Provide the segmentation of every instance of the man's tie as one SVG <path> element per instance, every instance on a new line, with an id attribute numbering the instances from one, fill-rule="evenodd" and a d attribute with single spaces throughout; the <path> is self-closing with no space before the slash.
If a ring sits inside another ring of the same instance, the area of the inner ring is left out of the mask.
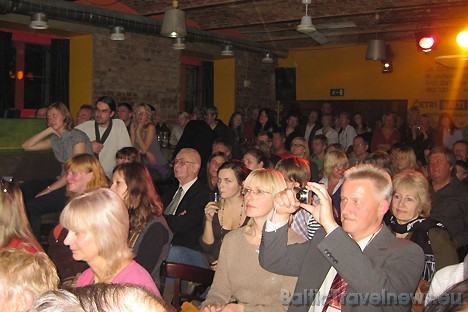
<path id="1" fill-rule="evenodd" d="M 173 215 L 176 210 L 178 205 L 180 201 L 183 190 L 180 186 L 177 192 L 172 200 L 166 209 L 164 213 L 166 215 Z"/>
<path id="2" fill-rule="evenodd" d="M 328 295 L 324 306 L 322 312 L 325 312 L 330 306 L 336 309 L 342 310 L 341 309 L 341 304 L 342 298 L 347 287 L 347 282 L 343 279 L 339 273 L 337 273 L 333 281 Z"/>

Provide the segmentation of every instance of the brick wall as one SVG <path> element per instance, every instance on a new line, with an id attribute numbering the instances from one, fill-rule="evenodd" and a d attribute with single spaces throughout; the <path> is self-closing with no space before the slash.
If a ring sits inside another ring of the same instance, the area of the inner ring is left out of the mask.
<path id="1" fill-rule="evenodd" d="M 113 41 L 109 39 L 108 31 L 104 31 L 94 35 L 93 86 L 93 95 L 95 99 L 105 94 L 114 97 L 117 102 L 146 103 L 155 105 L 160 120 L 175 119 L 178 109 L 177 101 L 179 88 L 180 62 L 180 52 L 172 49 L 172 44 L 171 40 L 153 36 L 149 36 L 131 33 L 127 33 L 125 41 Z"/>
<path id="2" fill-rule="evenodd" d="M 178 95 L 180 87 L 180 52 L 172 49 L 172 41 L 167 39 L 131 33 L 127 33 L 125 41 L 110 41 L 107 30 L 100 29 L 94 36 L 93 85 L 93 98 L 96 99 L 104 94 L 114 97 L 117 102 L 144 103 L 156 104 L 158 121 L 167 121 L 171 123 L 176 120 L 178 110 Z M 274 86 L 274 64 L 265 64 L 261 62 L 262 54 L 236 50 L 236 69 L 235 109 L 247 112 L 248 107 L 256 105 L 264 107 L 276 108 Z M 244 81 L 250 81 L 250 86 L 244 87 Z"/>
<path id="3" fill-rule="evenodd" d="M 267 107 L 272 109 L 276 109 L 275 92 L 275 74 L 274 72 L 275 64 L 266 64 L 261 62 L 263 55 L 256 53 L 235 50 L 236 60 L 236 83 L 235 92 L 236 96 L 235 103 L 236 109 L 242 111 L 246 114 L 248 108 L 252 106 Z"/>

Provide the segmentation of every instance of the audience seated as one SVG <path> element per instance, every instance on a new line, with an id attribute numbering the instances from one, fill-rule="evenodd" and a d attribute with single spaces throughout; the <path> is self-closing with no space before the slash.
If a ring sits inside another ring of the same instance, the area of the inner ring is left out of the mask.
<path id="1" fill-rule="evenodd" d="M 453 154 L 447 147 L 439 146 L 432 149 L 428 157 L 429 162 L 430 184 L 432 203 L 431 217 L 440 222 L 446 227 L 457 246 L 460 260 L 464 258 L 468 250 L 468 187 L 460 182 L 456 177 L 452 176 L 452 172 L 455 168 L 455 159 Z"/>
<path id="2" fill-rule="evenodd" d="M 360 300 L 357 304 L 369 310 L 384 310 L 387 298 L 381 297 L 386 293 L 411 295 L 416 289 L 424 266 L 424 255 L 420 247 L 411 242 L 395 238 L 387 228 L 383 226 L 382 219 L 389 207 L 392 194 L 392 186 L 390 177 L 384 170 L 372 165 L 358 165 L 346 171 L 341 194 L 342 200 L 341 227 L 335 220 L 330 197 L 325 186 L 314 183 L 308 183 L 307 188 L 315 193 L 319 199 L 311 205 L 298 202 L 292 190 L 288 189 L 275 195 L 276 209 L 264 228 L 259 260 L 263 268 L 275 273 L 299 277 L 295 290 L 295 295 L 289 307 L 289 311 L 306 311 L 318 309 L 360 310 L 348 301 L 342 301 L 344 295 L 351 293 L 360 298 L 372 295 L 372 303 Z M 299 245 L 286 246 L 287 223 L 290 217 L 299 207 L 307 209 L 324 228 L 316 232 L 313 240 Z M 410 302 L 404 300 L 400 302 L 397 297 L 390 308 L 395 311 L 408 311 Z"/>
<path id="3" fill-rule="evenodd" d="M 291 150 L 291 143 L 294 138 L 299 137 L 301 136 L 301 132 L 299 128 L 298 130 L 299 124 L 299 114 L 295 113 L 290 113 L 287 119 L 285 127 L 283 127 L 285 131 L 286 139 L 285 143 L 285 147 L 287 150 Z"/>
<path id="4" fill-rule="evenodd" d="M 235 111 L 231 116 L 229 120 L 227 137 L 227 141 L 232 147 L 232 158 L 237 159 L 242 159 L 242 148 L 246 141 L 244 134 L 244 130 L 243 117 L 242 113 L 239 111 Z"/>
<path id="5" fill-rule="evenodd" d="M 328 140 L 326 136 L 322 134 L 318 134 L 320 135 L 315 135 L 311 141 L 313 143 L 309 144 L 309 147 L 312 152 L 311 159 L 310 157 L 311 162 L 313 162 L 317 165 L 319 172 L 319 176 L 322 177 L 323 175 L 324 160 L 325 156 L 325 151 L 327 148 L 328 144 Z"/>
<path id="6" fill-rule="evenodd" d="M 131 312 L 135 311 L 142 312 L 171 312 L 176 310 L 171 307 L 160 298 L 143 288 L 138 286 L 127 284 L 126 285 L 98 283 L 74 289 L 70 292 L 65 290 L 49 291 L 40 296 L 33 307 L 29 312 L 56 312 L 60 311 L 75 312 L 94 312 L 98 311 L 115 312 Z"/>
<path id="7" fill-rule="evenodd" d="M 338 138 L 339 142 L 343 147 L 345 151 L 346 152 L 347 152 L 349 147 L 353 145 L 353 141 L 357 134 L 353 126 L 350 125 L 350 121 L 349 114 L 348 112 L 341 112 L 339 115 L 339 128 Z"/>
<path id="8" fill-rule="evenodd" d="M 126 102 L 122 102 L 117 105 L 117 109 L 116 111 L 115 118 L 123 121 L 126 127 L 128 132 L 130 133 L 130 128 L 132 120 L 133 114 L 133 106 L 130 104 Z"/>
<path id="9" fill-rule="evenodd" d="M 449 113 L 443 113 L 439 115 L 437 129 L 436 127 L 434 138 L 434 146 L 444 146 L 450 149 L 452 149 L 455 142 L 463 139 L 463 134 L 462 130 L 457 128 L 454 123 L 452 117 Z"/>
<path id="10" fill-rule="evenodd" d="M 292 140 L 291 147 L 291 155 L 305 159 L 309 164 L 310 171 L 311 173 L 311 178 L 310 176 L 311 181 L 316 181 L 321 180 L 317 177 L 319 176 L 319 171 L 318 167 L 314 162 L 310 162 L 309 160 L 310 156 L 309 150 L 306 139 L 302 137 L 296 137 Z"/>
<path id="11" fill-rule="evenodd" d="M 466 185 L 467 185 L 468 181 L 468 162 L 457 160 L 456 163 L 456 176 L 458 180 Z"/>
<path id="12" fill-rule="evenodd" d="M 93 150 L 97 156 L 105 172 L 106 176 L 110 178 L 116 161 L 115 158 L 116 152 L 122 148 L 132 146 L 128 131 L 123 121 L 119 119 L 113 119 L 116 109 L 116 105 L 114 99 L 108 96 L 103 96 L 96 100 L 95 105 L 95 120 L 91 120 L 83 123 L 76 127 L 78 129 L 85 132 L 92 144 Z"/>
<path id="13" fill-rule="evenodd" d="M 382 117 L 382 128 L 375 130 L 373 133 L 371 144 L 371 151 L 375 152 L 379 150 L 385 151 L 389 151 L 393 144 L 400 143 L 401 134 L 396 127 L 396 117 L 394 113 L 385 113 Z"/>
<path id="14" fill-rule="evenodd" d="M 251 144 L 252 144 L 256 135 L 254 132 L 255 132 L 255 128 L 257 119 L 259 114 L 259 107 L 257 106 L 250 106 L 248 110 L 248 118 L 246 117 L 244 121 L 244 127 L 243 125 L 245 138 L 246 139 L 246 143 Z"/>
<path id="15" fill-rule="evenodd" d="M 369 155 L 368 151 L 369 147 L 369 142 L 364 139 L 364 137 L 360 135 L 359 135 L 354 138 L 353 143 L 353 151 L 352 155 L 349 160 L 349 163 L 350 167 L 363 163 L 364 159 Z"/>
<path id="16" fill-rule="evenodd" d="M 258 115 L 254 130 L 254 135 L 257 136 L 261 132 L 272 132 L 274 128 L 276 128 L 277 127 L 276 122 L 276 113 L 273 111 L 267 108 L 263 108 L 259 111 Z"/>
<path id="17" fill-rule="evenodd" d="M 422 114 L 419 118 L 419 124 L 412 127 L 411 130 L 411 136 L 407 144 L 411 146 L 414 150 L 416 154 L 417 159 L 421 164 L 426 165 L 425 151 L 431 149 L 434 145 L 433 141 L 434 139 L 434 130 L 431 126 L 431 117 L 426 114 Z"/>
<path id="18" fill-rule="evenodd" d="M 308 144 L 309 148 L 311 147 L 312 139 L 314 138 L 315 134 L 322 126 L 319 119 L 319 112 L 316 110 L 311 110 L 308 115 L 308 120 L 306 124 L 298 131 L 300 131 L 300 135 L 305 138 Z"/>
<path id="19" fill-rule="evenodd" d="M 370 154 L 363 160 L 362 164 L 372 164 L 377 166 L 383 169 L 392 177 L 393 175 L 393 169 L 390 157 L 388 153 L 384 151 L 378 151 Z"/>
<path id="20" fill-rule="evenodd" d="M 336 211 L 338 220 L 339 220 L 341 211 L 341 189 L 345 170 L 349 167 L 349 163 L 345 153 L 341 151 L 333 150 L 334 151 L 327 152 L 325 156 L 323 178 L 318 182 L 324 185 L 328 192 L 332 200 L 332 204 Z"/>
<path id="21" fill-rule="evenodd" d="M 260 149 L 256 148 L 252 148 L 248 150 L 247 151 L 243 157 L 243 162 L 247 168 L 248 169 L 252 171 L 258 169 L 264 168 L 268 168 L 270 163 L 266 156 Z"/>
<path id="22" fill-rule="evenodd" d="M 72 157 L 65 164 L 65 168 L 67 180 L 67 194 L 70 199 L 95 189 L 108 186 L 107 179 L 103 170 L 99 162 L 94 156 L 86 154 L 80 154 Z M 69 232 L 59 224 L 51 231 L 48 237 L 48 253 L 57 268 L 58 274 L 61 280 L 62 285 L 70 286 L 74 285 L 76 275 L 82 272 L 89 266 L 84 262 L 74 260 L 72 253 L 69 248 L 65 246 L 64 241 Z"/>
<path id="23" fill-rule="evenodd" d="M 143 164 L 139 163 L 128 163 L 119 165 L 115 168 L 111 182 L 110 189 L 116 193 L 124 202 L 129 212 L 130 224 L 129 246 L 135 255 L 135 261 L 146 269 L 151 275 L 157 286 L 160 287 L 160 269 L 162 262 L 166 259 L 168 255 L 173 234 L 170 230 L 164 217 L 162 217 L 163 205 L 161 200 L 153 185 L 150 174 Z"/>
<path id="24" fill-rule="evenodd" d="M 304 188 L 310 180 L 311 174 L 309 164 L 302 158 L 291 156 L 293 157 L 288 157 L 279 161 L 275 168 L 277 170 L 284 176 L 287 188 L 291 189 L 295 187 Z M 313 217 L 311 213 L 304 209 L 301 209 L 294 214 L 290 228 L 303 238 L 303 239 L 308 240 L 312 239 L 315 233 L 320 226 L 316 220 Z"/>
<path id="25" fill-rule="evenodd" d="M 158 182 L 167 180 L 169 176 L 169 170 L 168 161 L 162 153 L 157 137 L 156 128 L 152 118 L 152 113 L 149 105 L 141 104 L 135 108 L 135 116 L 130 127 L 130 135 L 132 144 L 139 152 L 143 162 L 150 172 L 153 181 Z"/>
<path id="26" fill-rule="evenodd" d="M 206 172 L 207 184 L 209 188 L 212 192 L 217 190 L 218 176 L 218 170 L 220 166 L 224 163 L 228 161 L 228 159 L 224 153 L 219 151 L 215 152 L 213 152 L 208 161 L 208 163 L 206 167 Z"/>
<path id="27" fill-rule="evenodd" d="M 0 186 L 0 250 L 3 248 L 20 248 L 32 253 L 43 251 L 41 246 L 32 233 L 26 214 L 22 194 L 20 188 L 14 183 L 2 179 Z"/>
<path id="28" fill-rule="evenodd" d="M 185 127 L 186 125 L 190 120 L 190 116 L 187 112 L 183 111 L 184 112 L 179 112 L 177 115 L 177 123 L 172 127 L 171 131 L 171 135 L 169 140 L 169 144 L 172 146 L 176 146 L 182 135 Z"/>
<path id="29" fill-rule="evenodd" d="M 399 173 L 404 171 L 407 170 L 418 170 L 418 166 L 416 158 L 416 155 L 414 151 L 411 147 L 407 146 L 401 146 L 396 153 L 395 169 L 395 173 Z"/>
<path id="30" fill-rule="evenodd" d="M 243 163 L 237 160 L 232 160 L 221 165 L 218 170 L 218 175 L 217 188 L 220 194 L 220 202 L 209 202 L 205 207 L 205 216 L 203 233 L 200 239 L 200 243 L 204 255 L 210 267 L 214 270 L 218 259 L 222 241 L 227 233 L 240 227 L 245 225 L 249 219 L 245 214 L 244 197 L 241 193 L 243 183 L 249 172 Z"/>
<path id="31" fill-rule="evenodd" d="M 229 161 L 232 157 L 232 149 L 233 147 L 231 143 L 224 139 L 218 138 L 214 140 L 212 144 L 212 154 L 219 152 L 223 152 Z"/>
<path id="32" fill-rule="evenodd" d="M 361 112 L 357 112 L 353 114 L 352 122 L 352 126 L 353 126 L 355 130 L 357 135 L 362 137 L 366 142 L 370 142 L 372 137 L 372 130 L 369 126 L 367 122 L 365 121 Z"/>
<path id="33" fill-rule="evenodd" d="M 21 248 L 5 248 L 0 251 L 0 310 L 7 312 L 26 312 L 32 307 L 36 299 L 45 292 L 51 290 L 56 290 L 59 280 L 54 266 L 45 253 L 39 252 L 33 254 Z"/>
<path id="34" fill-rule="evenodd" d="M 94 118 L 94 108 L 92 105 L 86 104 L 82 104 L 76 116 L 75 123 L 75 125 L 78 125 L 84 122 L 95 119 Z"/>
<path id="35" fill-rule="evenodd" d="M 246 213 L 250 220 L 247 226 L 232 231 L 225 236 L 221 249 L 216 272 L 213 283 L 206 299 L 202 305 L 202 311 L 220 311 L 222 307 L 226 310 L 237 311 L 286 311 L 287 305 L 280 300 L 280 293 L 292 291 L 296 282 L 296 277 L 283 276 L 268 272 L 261 268 L 258 261 L 258 249 L 261 241 L 263 225 L 273 212 L 275 204 L 273 195 L 286 187 L 284 178 L 278 171 L 267 169 L 259 169 L 250 173 L 244 183 L 243 193 L 245 201 Z M 299 241 L 294 232 L 290 232 L 290 243 Z"/>
<path id="36" fill-rule="evenodd" d="M 207 111 L 207 122 L 208 124 L 216 135 L 216 138 L 228 141 L 228 129 L 224 122 L 218 118 L 219 114 L 218 110 L 216 106 L 212 106 L 207 108 L 206 113 Z"/>
<path id="37" fill-rule="evenodd" d="M 396 175 L 393 179 L 393 185 L 394 193 L 391 206 L 392 215 L 388 223 L 390 229 L 397 237 L 410 240 L 419 245 L 425 253 L 425 265 L 418 288 L 417 295 L 423 297 L 427 292 L 434 273 L 442 268 L 459 262 L 456 248 L 446 228 L 439 222 L 429 217 L 431 206 L 430 197 L 427 180 L 421 173 L 413 170 L 406 170 Z"/>
<path id="38" fill-rule="evenodd" d="M 333 116 L 329 114 L 326 114 L 322 115 L 321 120 L 322 128 L 316 131 L 315 135 L 325 135 L 327 139 L 327 143 L 331 145 L 339 142 L 338 136 L 338 132 L 332 127 L 333 120 Z"/>
<path id="39" fill-rule="evenodd" d="M 174 161 L 174 175 L 177 180 L 177 184 L 171 185 L 169 191 L 163 194 L 163 201 L 165 208 L 164 215 L 170 228 L 174 234 L 172 244 L 167 261 L 172 262 L 188 264 L 208 268 L 199 251 L 200 250 L 199 239 L 202 234 L 203 226 L 204 208 L 209 200 L 209 189 L 207 185 L 197 177 L 201 167 L 201 157 L 195 149 L 185 148 L 179 151 Z"/>
<path id="40" fill-rule="evenodd" d="M 116 165 L 119 165 L 125 163 L 132 163 L 136 162 L 138 163 L 142 163 L 141 155 L 137 149 L 133 147 L 125 147 L 116 152 Z"/>
<path id="41" fill-rule="evenodd" d="M 455 142 L 452 149 L 456 160 L 465 161 L 466 163 L 468 156 L 468 142 L 461 140 Z"/>
<path id="42" fill-rule="evenodd" d="M 49 105 L 47 110 L 48 128 L 42 131 L 25 141 L 22 146 L 26 151 L 43 150 L 52 149 L 57 160 L 63 164 L 74 155 L 84 153 L 92 154 L 93 152 L 90 141 L 85 133 L 73 127 L 73 120 L 67 107 L 62 103 L 54 103 Z M 60 178 L 41 181 L 32 181 L 22 185 L 23 194 L 32 229 L 34 234 L 39 241 L 41 238 L 41 218 L 43 214 L 55 212 L 60 212 L 63 208 L 66 201 L 65 191 L 66 179 L 65 172 L 63 169 Z"/>
<path id="43" fill-rule="evenodd" d="M 84 271 L 79 277 L 76 283 L 77 287 L 98 283 L 133 284 L 143 286 L 157 296 L 161 296 L 159 291 L 150 275 L 145 269 L 132 259 L 134 255 L 128 245 L 129 225 L 129 216 L 124 203 L 115 193 L 107 189 L 98 189 L 73 198 L 64 209 L 60 217 L 60 224 L 69 231 L 64 243 L 70 247 L 74 259 L 80 261 L 86 261 L 90 268 Z"/>

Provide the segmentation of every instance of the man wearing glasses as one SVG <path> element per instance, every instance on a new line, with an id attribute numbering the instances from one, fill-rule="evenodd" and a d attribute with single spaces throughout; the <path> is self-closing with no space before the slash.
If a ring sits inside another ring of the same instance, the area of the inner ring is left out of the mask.
<path id="1" fill-rule="evenodd" d="M 187 148 L 183 148 L 177 154 L 174 160 L 174 175 L 178 182 L 177 184 L 171 186 L 169 190 L 163 195 L 163 201 L 165 209 L 164 215 L 170 228 L 174 234 L 172 245 L 167 261 L 181 263 L 189 264 L 197 266 L 207 267 L 200 252 L 197 252 L 200 248 L 198 240 L 202 234 L 203 227 L 204 209 L 209 200 L 209 191 L 208 186 L 197 177 L 201 167 L 201 158 L 199 154 L 195 149 Z"/>
<path id="2" fill-rule="evenodd" d="M 103 96 L 96 101 L 95 120 L 88 121 L 76 126 L 76 128 L 86 133 L 92 144 L 94 153 L 96 154 L 107 177 L 112 177 L 112 171 L 116 163 L 115 154 L 122 148 L 132 146 L 128 132 L 125 125 L 121 119 L 112 119 L 115 113 L 116 107 L 115 101 L 111 97 Z"/>

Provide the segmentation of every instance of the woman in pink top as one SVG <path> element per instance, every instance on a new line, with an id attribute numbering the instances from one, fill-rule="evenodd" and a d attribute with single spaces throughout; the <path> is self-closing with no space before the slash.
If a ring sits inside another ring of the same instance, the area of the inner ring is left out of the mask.
<path id="1" fill-rule="evenodd" d="M 90 268 L 83 272 L 77 281 L 76 286 L 79 287 L 95 283 L 133 284 L 143 286 L 157 296 L 161 295 L 149 273 L 133 260 L 134 255 L 127 244 L 129 229 L 129 216 L 125 205 L 118 195 L 107 189 L 99 189 L 74 198 L 64 209 L 60 218 L 60 224 L 69 231 L 64 243 L 70 247 L 74 259 L 86 261 Z"/>

